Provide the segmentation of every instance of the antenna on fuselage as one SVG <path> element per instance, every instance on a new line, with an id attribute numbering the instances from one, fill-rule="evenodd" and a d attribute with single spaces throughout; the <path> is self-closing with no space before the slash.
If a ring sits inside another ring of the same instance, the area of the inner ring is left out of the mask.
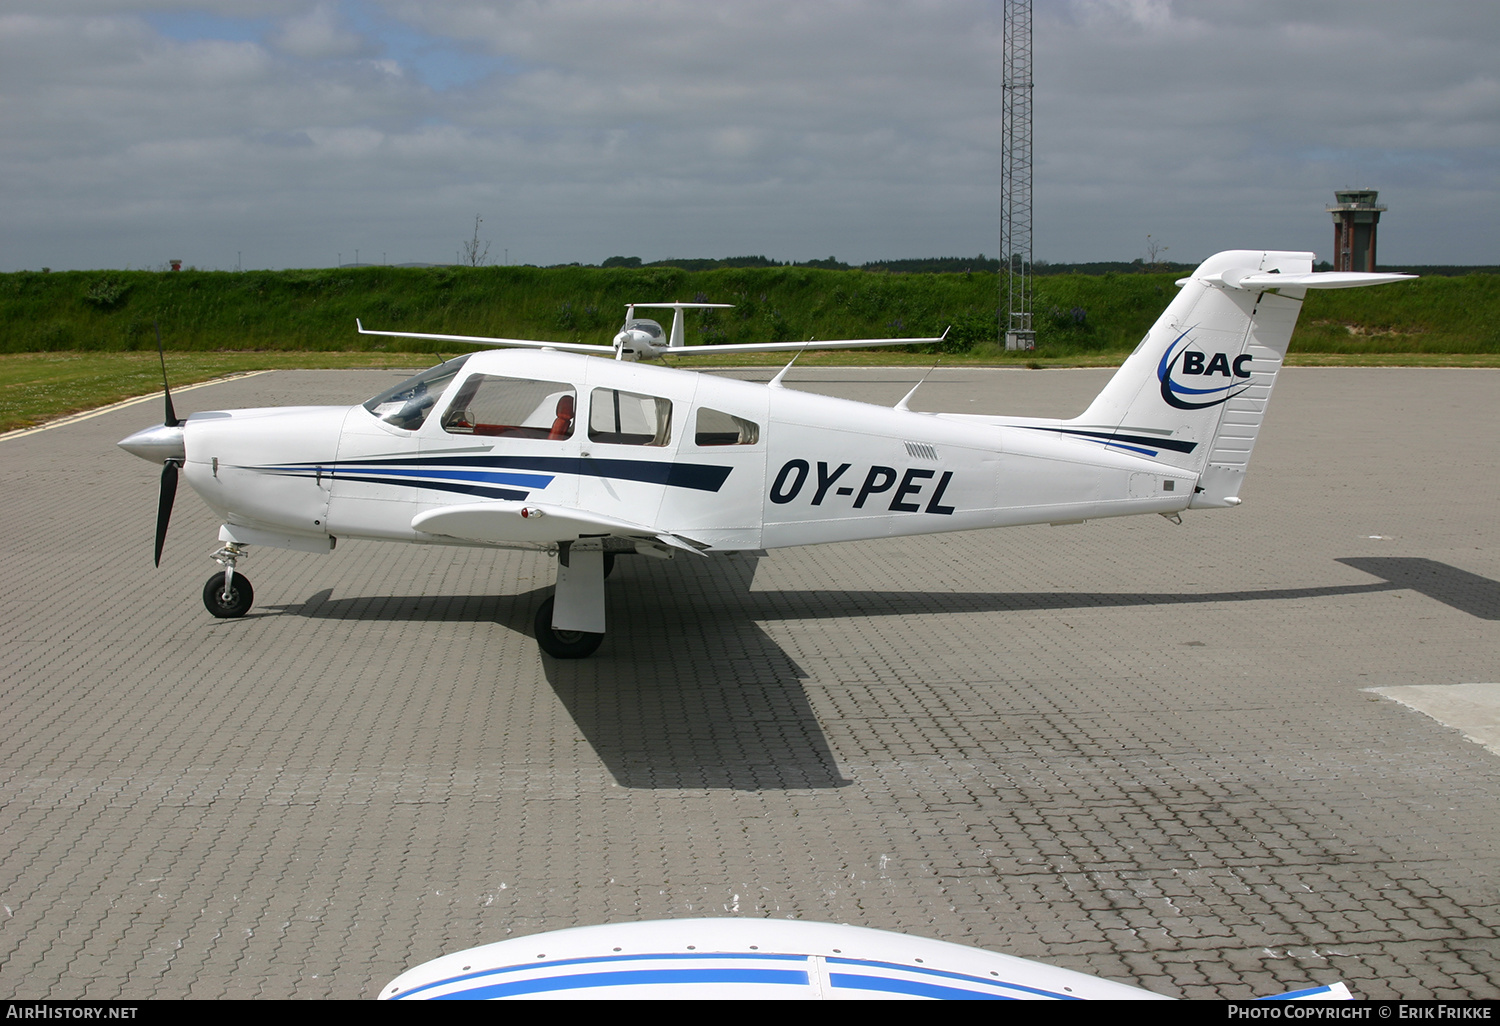
<path id="1" fill-rule="evenodd" d="M 782 382 L 785 377 L 800 356 L 805 352 L 807 348 L 815 339 L 811 338 L 803 343 L 803 347 L 799 349 L 786 366 L 768 382 L 768 387 L 781 389 L 785 387 Z"/>
<path id="2" fill-rule="evenodd" d="M 942 360 L 939 358 L 928 371 L 893 408 L 899 411 L 910 412 L 908 404 L 910 400 L 935 370 Z"/>
<path id="3" fill-rule="evenodd" d="M 795 354 L 786 366 L 769 381 L 767 387 L 780 389 L 785 387 L 782 383 L 784 378 L 805 349 Z"/>

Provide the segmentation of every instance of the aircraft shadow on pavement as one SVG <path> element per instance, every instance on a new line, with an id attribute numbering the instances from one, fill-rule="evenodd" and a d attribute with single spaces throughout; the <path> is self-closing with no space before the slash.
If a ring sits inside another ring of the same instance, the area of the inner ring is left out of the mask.
<path id="1" fill-rule="evenodd" d="M 608 587 L 609 636 L 598 654 L 580 661 L 539 656 L 549 683 L 582 734 L 622 787 L 638 788 L 770 790 L 835 788 L 847 785 L 801 681 L 808 676 L 745 610 L 756 563 L 754 559 L 679 560 L 669 567 L 640 557 L 622 560 Z M 492 622 L 531 639 L 534 611 L 552 591 L 550 586 L 515 595 L 383 596 L 336 598 L 322 590 L 303 603 L 271 607 L 283 614 L 327 619 L 462 622 Z"/>
<path id="2" fill-rule="evenodd" d="M 540 657 L 547 680 L 579 729 L 621 786 L 638 788 L 771 790 L 831 788 L 847 785 L 802 682 L 808 675 L 756 622 L 802 620 L 1305 599 L 1390 591 L 1410 586 L 1391 580 L 1368 584 L 1201 593 L 1145 592 L 950 592 L 797 590 L 751 591 L 756 559 L 676 560 L 671 565 L 633 557 L 622 561 L 609 586 L 610 635 L 596 656 L 579 661 Z M 533 612 L 552 589 L 542 588 L 515 595 L 380 596 L 333 599 L 325 589 L 300 604 L 271 607 L 284 614 L 333 619 L 493 623 L 529 637 Z"/>
<path id="3" fill-rule="evenodd" d="M 1500 620 L 1500 582 L 1430 559 L 1415 557 L 1349 557 L 1337 561 L 1387 581 L 1396 588 L 1412 590 L 1474 617 L 1489 620 Z"/>
<path id="4" fill-rule="evenodd" d="M 643 559 L 622 560 L 609 583 L 611 631 L 599 653 L 585 660 L 541 659 L 548 682 L 621 787 L 637 788 L 769 790 L 830 788 L 848 786 L 802 682 L 809 675 L 757 624 L 751 585 L 758 560 L 753 558 L 676 560 L 670 565 Z"/>

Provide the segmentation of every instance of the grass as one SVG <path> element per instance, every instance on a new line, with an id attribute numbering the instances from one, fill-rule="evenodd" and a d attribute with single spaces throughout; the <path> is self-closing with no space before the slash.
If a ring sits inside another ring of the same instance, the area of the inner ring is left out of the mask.
<path id="1" fill-rule="evenodd" d="M 156 353 L 56 353 L 0 355 L 0 432 L 33 426 L 64 416 L 161 390 L 161 367 Z M 178 387 L 228 375 L 266 369 L 409 367 L 428 364 L 427 358 L 410 354 L 280 352 L 276 353 L 226 352 L 222 353 L 170 353 L 167 358 L 171 384 Z"/>
<path id="2" fill-rule="evenodd" d="M 692 272 L 669 268 L 361 268 L 276 272 L 22 272 L 0 275 L 0 352 L 84 351 L 123 352 L 152 350 L 158 323 L 167 349 L 192 351 L 249 350 L 326 352 L 392 349 L 436 353 L 440 346 L 356 334 L 356 317 L 370 328 L 609 343 L 629 303 L 674 300 L 732 302 L 734 309 L 688 313 L 690 342 L 721 343 L 938 334 L 952 326 L 945 351 L 967 351 L 995 339 L 998 280 L 994 273 L 892 274 L 800 268 L 734 268 Z M 1318 291 L 1309 295 L 1292 348 L 1320 352 L 1500 352 L 1500 275 L 1474 274 L 1455 278 L 1434 277 L 1378 289 Z M 1071 357 L 1131 350 L 1173 296 L 1176 274 L 1047 275 L 1036 279 L 1035 322 L 1040 349 L 1052 356 Z"/>

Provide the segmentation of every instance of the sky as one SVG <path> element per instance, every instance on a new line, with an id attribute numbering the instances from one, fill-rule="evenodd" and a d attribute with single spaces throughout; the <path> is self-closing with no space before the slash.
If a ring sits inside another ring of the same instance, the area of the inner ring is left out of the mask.
<path id="1" fill-rule="evenodd" d="M 171 258 L 208 270 L 454 261 L 476 226 L 491 263 L 596 263 L 616 254 L 646 259 L 764 255 L 784 262 L 834 257 L 847 262 L 998 253 L 1002 82 L 1001 0 L 3 0 L 0 24 L 0 271 L 162 267 Z M 1382 264 L 1500 264 L 1500 9 L 1495 0 L 1034 0 L 1035 259 L 1056 262 L 1138 259 L 1155 244 L 1163 259 L 1192 262 L 1226 248 L 1306 249 L 1330 256 L 1334 189 L 1376 187 L 1388 209 L 1379 228 Z"/>

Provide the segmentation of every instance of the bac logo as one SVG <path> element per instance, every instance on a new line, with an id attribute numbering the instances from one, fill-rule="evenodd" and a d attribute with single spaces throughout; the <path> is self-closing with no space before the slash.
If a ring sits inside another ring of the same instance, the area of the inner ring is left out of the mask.
<path id="1" fill-rule="evenodd" d="M 1252 377 L 1248 365 L 1253 358 L 1248 354 L 1239 355 L 1232 360 L 1224 353 L 1209 354 L 1185 348 L 1192 343 L 1185 330 L 1168 348 L 1159 363 L 1158 372 L 1162 399 L 1172 407 L 1185 410 L 1205 409 L 1221 404 L 1242 393 L 1248 386 L 1243 381 Z M 1216 376 L 1230 379 L 1229 383 L 1216 387 L 1203 380 L 1197 380 L 1190 386 L 1177 379 L 1188 377 L 1202 379 Z M 1185 397 L 1202 397 L 1217 396 L 1203 401 L 1194 401 Z"/>
<path id="2" fill-rule="evenodd" d="M 900 512 L 921 512 L 952 516 L 955 507 L 943 505 L 941 501 L 953 478 L 952 471 L 946 471 L 933 483 L 937 473 L 931 469 L 911 468 L 900 474 L 894 467 L 870 466 L 861 481 L 858 475 L 845 476 L 852 466 L 846 462 L 831 470 L 827 462 L 818 461 L 815 482 L 809 461 L 793 458 L 783 465 L 774 480 L 769 495 L 771 503 L 789 504 L 801 494 L 806 486 L 812 486 L 811 505 L 821 507 L 831 494 L 836 498 L 853 496 L 852 509 L 863 509 L 873 497 L 880 496 L 879 503 L 889 494 L 888 510 Z"/>

